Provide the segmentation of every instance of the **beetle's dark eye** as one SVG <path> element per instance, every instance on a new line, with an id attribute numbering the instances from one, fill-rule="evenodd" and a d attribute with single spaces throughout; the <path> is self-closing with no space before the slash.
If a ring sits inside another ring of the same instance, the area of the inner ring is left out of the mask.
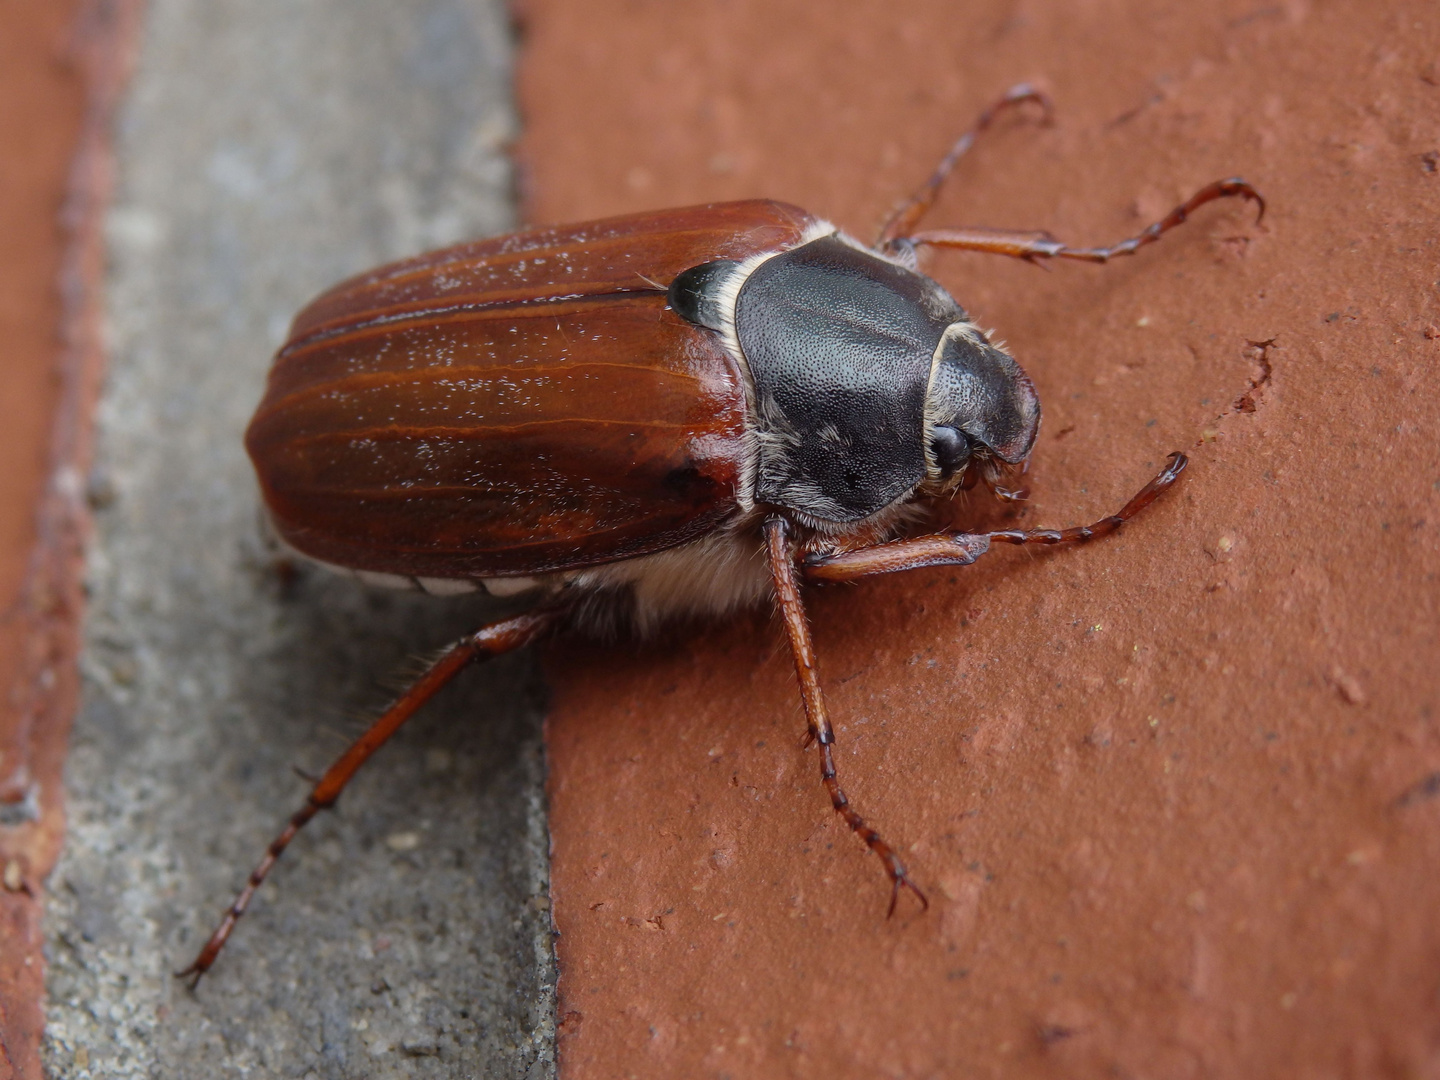
<path id="1" fill-rule="evenodd" d="M 949 479 L 959 470 L 965 466 L 970 457 L 970 445 L 965 435 L 953 427 L 945 426 L 938 426 L 933 429 L 931 448 L 943 479 Z"/>
<path id="2" fill-rule="evenodd" d="M 738 264 L 732 260 L 718 260 L 696 266 L 682 272 L 673 281 L 668 292 L 668 303 L 675 312 L 688 321 L 715 330 L 724 329 L 717 302 L 720 285 Z"/>

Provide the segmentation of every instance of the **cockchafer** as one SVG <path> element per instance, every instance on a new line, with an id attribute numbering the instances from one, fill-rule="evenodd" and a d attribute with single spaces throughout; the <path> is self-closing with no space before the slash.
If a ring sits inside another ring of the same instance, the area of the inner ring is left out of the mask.
<path id="1" fill-rule="evenodd" d="M 1212 183 L 1140 234 L 1108 248 L 1074 248 L 1042 233 L 973 229 L 915 230 L 954 166 L 1001 110 L 1032 102 L 1050 115 L 1046 96 L 1022 84 L 989 107 L 868 246 L 798 207 L 762 200 L 714 204 L 513 233 L 404 260 L 355 277 L 322 294 L 297 315 L 245 438 L 278 541 L 295 553 L 371 583 L 448 594 L 535 595 L 532 609 L 483 627 L 453 645 L 329 768 L 271 846 L 185 976 L 207 971 L 278 856 L 315 813 L 332 805 L 356 770 L 430 697 L 466 666 L 564 629 L 653 631 L 681 617 L 719 617 L 775 599 L 793 654 L 809 732 L 834 809 L 879 858 L 891 883 L 891 913 L 902 887 L 927 902 L 892 846 L 854 810 L 841 788 L 800 587 L 930 566 L 971 564 L 994 544 L 1064 544 L 1109 535 L 1172 485 L 1187 463 L 1180 452 L 1120 511 L 1085 528 L 916 534 L 926 504 L 981 480 L 1002 499 L 1024 498 L 1001 482 L 1030 456 L 1040 424 L 1040 402 L 1026 373 L 915 260 L 919 246 L 1102 262 L 1152 243 L 1206 202 L 1236 195 L 1265 205 L 1253 187 L 1237 177 Z"/>

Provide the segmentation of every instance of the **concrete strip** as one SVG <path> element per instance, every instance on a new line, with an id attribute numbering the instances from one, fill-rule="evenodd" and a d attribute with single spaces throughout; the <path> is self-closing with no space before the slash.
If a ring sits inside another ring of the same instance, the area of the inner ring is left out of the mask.
<path id="1" fill-rule="evenodd" d="M 290 766 L 319 771 L 383 700 L 409 656 L 441 645 L 496 610 L 471 601 L 382 594 L 314 573 L 282 586 L 259 539 L 256 496 L 239 437 L 291 312 L 322 287 L 379 261 L 511 225 L 510 176 L 502 151 L 515 126 L 509 95 L 509 30 L 500 4 L 468 0 L 222 0 L 153 0 L 119 137 L 120 183 L 110 220 L 112 359 L 95 483 L 98 537 L 91 563 L 85 698 L 68 767 L 71 843 L 51 881 L 48 1067 L 54 1077 L 407 1076 L 551 1076 L 553 1032 L 539 685 L 528 657 L 511 658 L 469 675 L 419 717 L 287 854 L 214 971 L 193 995 L 169 973 L 187 963 L 273 833 L 305 794 Z"/>

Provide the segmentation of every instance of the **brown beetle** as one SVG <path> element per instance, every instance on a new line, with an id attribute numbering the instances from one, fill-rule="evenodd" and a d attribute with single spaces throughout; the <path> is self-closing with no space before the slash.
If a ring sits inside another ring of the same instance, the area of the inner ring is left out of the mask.
<path id="1" fill-rule="evenodd" d="M 1154 241 L 1205 202 L 1236 195 L 1265 204 L 1244 180 L 1218 180 L 1137 236 L 1108 248 L 1071 248 L 1046 234 L 974 230 L 913 231 L 954 165 L 1001 108 L 1048 99 L 1020 85 L 987 110 L 868 248 L 799 208 L 765 200 L 715 204 L 512 234 L 419 256 L 355 277 L 318 297 L 296 317 L 246 437 L 275 532 L 290 550 L 369 582 L 447 594 L 484 589 L 498 595 L 537 594 L 532 611 L 486 626 L 450 647 L 330 768 L 267 852 L 186 975 L 207 971 L 275 860 L 314 813 L 333 804 L 353 774 L 427 699 L 469 663 L 518 648 L 558 629 L 627 625 L 642 634 L 677 616 L 720 616 L 775 596 L 793 652 L 803 704 L 833 807 L 881 860 L 891 882 L 891 912 L 902 886 L 927 903 L 894 850 L 851 808 L 838 780 L 799 581 L 842 581 L 925 566 L 971 564 L 992 545 L 1081 542 L 1111 533 L 1171 485 L 1187 463 L 1180 453 L 1118 513 L 1079 529 L 915 534 L 921 497 L 943 496 L 982 480 L 1002 498 L 1024 497 L 998 485 L 1006 469 L 1027 461 L 1041 412 L 1031 381 L 938 284 L 915 269 L 917 245 L 993 252 L 1033 260 L 1057 257 L 1103 262 Z"/>

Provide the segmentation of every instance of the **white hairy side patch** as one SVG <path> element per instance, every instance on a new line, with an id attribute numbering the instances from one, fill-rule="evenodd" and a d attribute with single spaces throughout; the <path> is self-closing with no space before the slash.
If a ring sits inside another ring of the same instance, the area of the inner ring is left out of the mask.
<path id="1" fill-rule="evenodd" d="M 770 597 L 770 578 L 761 537 L 757 528 L 733 528 L 720 530 L 667 551 L 576 571 L 566 576 L 569 587 L 589 591 L 628 591 L 634 599 L 631 612 L 634 631 L 646 636 L 669 619 L 722 617 L 736 611 L 764 603 Z"/>
<path id="2" fill-rule="evenodd" d="M 277 540 L 283 548 L 299 559 L 370 586 L 425 592 L 439 597 L 481 591 L 502 598 L 563 590 L 614 594 L 615 609 L 636 633 L 648 636 L 664 623 L 675 619 L 719 617 L 769 601 L 770 577 L 758 528 L 722 530 L 662 552 L 575 571 L 526 577 L 461 579 L 418 577 L 353 569 L 309 557 Z"/>
<path id="3" fill-rule="evenodd" d="M 423 592 L 436 596 L 450 596 L 483 591 L 499 598 L 531 593 L 538 599 L 560 593 L 594 594 L 601 605 L 577 619 L 577 628 L 603 634 L 620 625 L 642 636 L 650 636 L 668 621 L 719 618 L 771 602 L 771 580 L 758 515 L 737 515 L 730 524 L 698 539 L 661 552 L 577 570 L 524 577 L 459 579 L 421 577 L 359 570 L 310 557 L 287 544 L 270 530 L 270 540 L 283 552 L 325 570 L 373 586 Z M 916 503 L 897 503 L 870 517 L 848 525 L 842 534 L 827 529 L 825 547 L 843 550 L 884 542 L 924 513 Z M 595 612 L 610 613 L 597 618 Z"/>

